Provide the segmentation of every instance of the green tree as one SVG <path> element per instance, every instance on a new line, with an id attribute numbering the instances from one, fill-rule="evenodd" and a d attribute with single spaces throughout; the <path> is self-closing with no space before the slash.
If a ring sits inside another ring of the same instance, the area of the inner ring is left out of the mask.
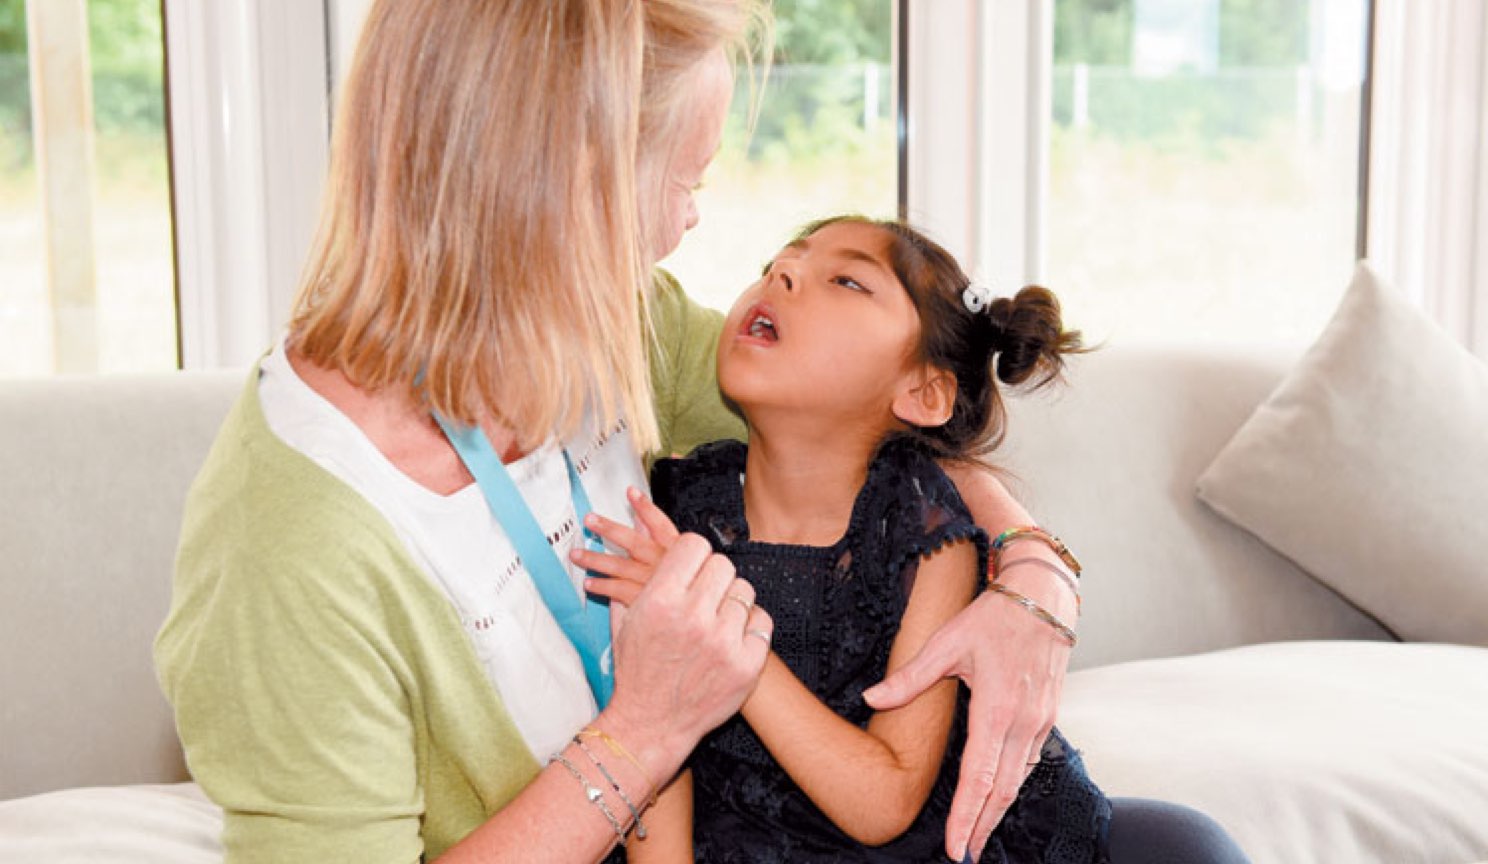
<path id="1" fill-rule="evenodd" d="M 90 62 L 93 76 L 95 122 L 102 131 L 152 132 L 164 127 L 164 59 L 160 0 L 88 0 Z M 0 134 L 13 140 L 12 148 L 24 158 L 29 153 L 30 125 L 30 104 L 26 12 L 26 0 L 0 0 Z"/>
<path id="2" fill-rule="evenodd" d="M 26 56 L 27 35 L 24 0 L 0 0 L 0 169 L 8 168 L 7 162 L 24 163 L 30 159 L 30 113 L 29 74 Z"/>
<path id="3" fill-rule="evenodd" d="M 1055 64 L 1126 65 L 1130 63 L 1133 27 L 1133 0 L 1058 0 L 1054 19 L 1054 60 Z"/>
<path id="4" fill-rule="evenodd" d="M 892 0 L 776 0 L 773 7 L 777 24 L 773 74 L 750 146 L 750 158 L 801 162 L 866 147 L 863 123 L 868 76 L 877 76 L 880 115 L 888 119 L 894 21 Z"/>
<path id="5" fill-rule="evenodd" d="M 164 127 L 164 47 L 162 31 L 161 0 L 88 0 L 89 36 L 93 79 L 95 122 L 101 131 L 120 131 L 134 133 L 152 133 Z"/>
<path id="6" fill-rule="evenodd" d="M 1310 0 L 1224 0 L 1221 5 L 1220 22 L 1220 62 L 1222 66 L 1293 66 L 1306 62 L 1309 52 Z"/>
<path id="7" fill-rule="evenodd" d="M 860 63 L 870 61 L 888 64 L 891 59 L 892 34 L 895 25 L 891 0 L 776 0 L 773 6 L 777 22 L 775 62 L 790 64 Z"/>

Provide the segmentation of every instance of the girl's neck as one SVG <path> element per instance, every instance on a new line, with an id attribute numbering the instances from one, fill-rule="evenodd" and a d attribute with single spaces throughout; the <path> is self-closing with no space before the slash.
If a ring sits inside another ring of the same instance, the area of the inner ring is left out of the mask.
<path id="1" fill-rule="evenodd" d="M 763 429 L 751 424 L 743 494 L 746 519 L 752 541 L 809 546 L 830 546 L 846 533 L 856 498 L 866 479 L 868 465 L 883 435 L 879 434 L 852 435 L 839 432 L 827 436 L 797 429 Z"/>

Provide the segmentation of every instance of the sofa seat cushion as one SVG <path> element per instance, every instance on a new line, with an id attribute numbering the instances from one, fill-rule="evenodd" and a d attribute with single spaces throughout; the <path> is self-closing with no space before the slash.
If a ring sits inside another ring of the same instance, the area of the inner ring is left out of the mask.
<path id="1" fill-rule="evenodd" d="M 0 862 L 47 862 L 53 864 L 214 864 L 223 860 L 220 838 L 223 822 L 221 812 L 193 783 L 182 784 L 76 788 L 0 802 Z"/>
<path id="2" fill-rule="evenodd" d="M 1070 674 L 1058 725 L 1083 754 L 1094 780 L 1110 795 L 1150 797 L 1186 804 L 1208 813 L 1227 828 L 1257 864 L 1304 861 L 1393 862 L 1467 862 L 1488 857 L 1488 650 L 1466 646 L 1335 641 L 1262 644 L 1200 655 L 1123 663 Z"/>

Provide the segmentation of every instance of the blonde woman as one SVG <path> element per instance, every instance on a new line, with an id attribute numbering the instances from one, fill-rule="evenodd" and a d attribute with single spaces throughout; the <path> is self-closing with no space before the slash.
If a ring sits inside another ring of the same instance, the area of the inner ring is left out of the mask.
<path id="1" fill-rule="evenodd" d="M 572 548 L 594 542 L 580 529 L 586 512 L 630 522 L 625 487 L 643 482 L 638 452 L 674 450 L 739 429 L 718 398 L 710 364 L 690 365 L 700 345 L 710 353 L 719 325 L 665 281 L 646 299 L 647 270 L 697 220 L 690 195 L 718 143 L 731 86 L 727 53 L 740 54 L 766 17 L 759 0 L 376 0 L 339 106 L 323 222 L 287 335 L 257 366 L 201 472 L 187 506 L 171 611 L 156 642 L 157 665 L 195 778 L 224 811 L 228 861 L 592 861 L 642 830 L 643 810 L 705 732 L 738 710 L 764 663 L 772 625 L 747 584 L 698 537 L 679 540 L 635 603 L 616 614 L 581 594 L 583 571 L 564 565 Z M 1017 682 L 1007 704 L 1040 706 L 977 719 L 947 847 L 980 845 L 1021 782 L 1023 763 L 1050 722 L 1068 651 L 1029 616 L 984 598 L 945 629 L 884 699 L 902 699 L 944 673 L 967 676 L 989 710 L 1004 682 Z M 1025 515 L 985 476 L 961 477 L 974 512 L 994 532 Z M 1022 589 L 1069 617 L 1053 577 Z M 657 334 L 653 373 L 644 347 L 648 320 Z"/>

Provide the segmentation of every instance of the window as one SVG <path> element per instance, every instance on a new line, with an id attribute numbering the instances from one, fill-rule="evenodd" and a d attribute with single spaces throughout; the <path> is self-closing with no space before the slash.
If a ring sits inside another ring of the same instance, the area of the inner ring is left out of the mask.
<path id="1" fill-rule="evenodd" d="M 1004 294 L 1032 281 L 1050 286 L 1065 302 L 1068 320 L 1097 343 L 1208 340 L 1304 343 L 1320 330 L 1348 282 L 1358 245 L 1362 85 L 1368 0 L 939 0 L 909 7 L 909 216 L 933 230 L 990 289 Z"/>
<path id="2" fill-rule="evenodd" d="M 723 310 L 757 277 L 763 265 L 805 222 L 850 211 L 877 217 L 894 217 L 897 205 L 893 53 L 895 20 L 893 0 L 776 0 L 777 39 L 774 62 L 753 136 L 748 131 L 749 83 L 740 79 L 722 147 L 697 198 L 702 221 L 661 266 L 671 271 L 694 298 Z"/>
<path id="3" fill-rule="evenodd" d="M 1357 245 L 1361 85 L 1363 79 L 1366 0 L 1056 0 L 1053 26 L 1052 115 L 1047 213 L 1047 282 L 1065 299 L 1071 320 L 1097 338 L 1136 340 L 1208 339 L 1308 341 L 1320 330 L 1349 280 Z"/>
<path id="4" fill-rule="evenodd" d="M 32 0 L 0 0 L 0 376 L 35 376 L 59 372 L 122 372 L 176 368 L 178 361 L 169 177 L 165 132 L 162 22 L 160 0 Z M 46 46 L 45 53 L 30 49 L 33 40 Z"/>

